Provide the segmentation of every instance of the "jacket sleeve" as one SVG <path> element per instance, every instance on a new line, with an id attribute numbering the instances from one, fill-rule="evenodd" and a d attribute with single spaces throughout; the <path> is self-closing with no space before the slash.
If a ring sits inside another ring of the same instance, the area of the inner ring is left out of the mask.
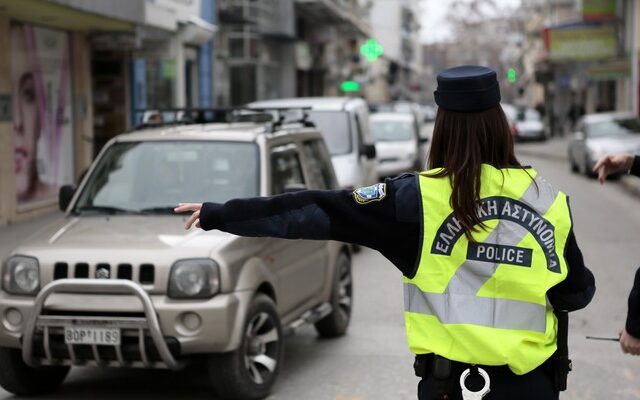
<path id="1" fill-rule="evenodd" d="M 636 272 L 635 277 L 634 284 L 629 296 L 628 301 L 628 311 L 627 316 L 626 323 L 625 327 L 628 333 L 637 338 L 640 338 L 640 267 Z"/>
<path id="2" fill-rule="evenodd" d="M 640 155 L 636 155 L 632 167 L 629 172 L 629 173 L 638 177 L 640 177 Z"/>
<path id="3" fill-rule="evenodd" d="M 379 251 L 392 262 L 404 273 L 411 269 L 416 258 L 419 227 L 417 221 L 404 221 L 402 217 L 403 210 L 396 210 L 396 197 L 398 186 L 402 187 L 406 179 L 393 178 L 385 181 L 385 193 L 383 197 L 362 203 L 357 201 L 353 192 L 342 190 L 310 190 L 265 197 L 238 199 L 231 200 L 223 204 L 213 203 L 204 203 L 200 215 L 200 225 L 205 230 L 216 229 L 243 236 L 261 237 L 265 236 L 289 239 L 333 240 L 362 245 Z"/>
<path id="4" fill-rule="evenodd" d="M 587 306 L 592 299 L 595 293 L 595 281 L 592 272 L 585 266 L 582 254 L 578 246 L 573 230 L 571 230 L 565 249 L 565 257 L 568 267 L 568 273 L 566 279 L 548 291 L 548 296 L 551 303 L 555 309 L 570 311 L 578 310 Z"/>

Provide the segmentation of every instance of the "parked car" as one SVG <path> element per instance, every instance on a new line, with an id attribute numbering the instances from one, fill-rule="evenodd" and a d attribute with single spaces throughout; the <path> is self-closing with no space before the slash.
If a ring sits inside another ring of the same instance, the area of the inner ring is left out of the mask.
<path id="1" fill-rule="evenodd" d="M 430 142 L 433 132 L 434 122 L 431 118 L 435 119 L 435 109 L 432 114 L 426 113 L 423 107 L 417 103 L 406 101 L 396 101 L 396 102 L 377 104 L 372 104 L 369 109 L 375 113 L 395 113 L 413 116 L 413 123 L 420 139 L 418 145 L 418 158 L 420 162 L 414 167 L 418 170 L 422 170 L 426 168 L 426 163 L 430 148 Z M 382 176 L 385 174 L 378 174 Z"/>
<path id="2" fill-rule="evenodd" d="M 63 381 L 71 366 L 158 368 L 180 369 L 196 357 L 207 360 L 209 378 L 220 399 L 258 399 L 268 396 L 283 362 L 283 337 L 303 324 L 312 323 L 323 338 L 344 335 L 350 322 L 352 288 L 350 247 L 340 242 L 241 237 L 218 231 L 184 230 L 185 215 L 177 215 L 172 211 L 179 201 L 205 201 L 224 202 L 232 198 L 273 195 L 307 188 L 330 189 L 338 187 L 324 139 L 318 130 L 298 123 L 212 123 L 203 125 L 157 126 L 114 138 L 102 150 L 78 188 L 64 187 L 60 193 L 60 207 L 67 213 L 63 221 L 47 227 L 18 246 L 4 262 L 0 295 L 0 386 L 18 396 L 53 392 Z"/>
<path id="3" fill-rule="evenodd" d="M 526 108 L 517 112 L 514 128 L 512 131 L 514 135 L 514 139 L 519 141 L 532 140 L 537 140 L 542 141 L 546 140 L 546 136 L 544 124 L 538 111 L 530 108 Z"/>
<path id="4" fill-rule="evenodd" d="M 403 172 L 408 172 L 421 169 L 422 162 L 419 157 L 418 145 L 421 140 L 412 115 L 392 112 L 385 112 L 371 114 L 371 130 L 376 142 L 376 151 L 378 159 L 377 171 L 380 178 L 397 175 Z"/>
<path id="5" fill-rule="evenodd" d="M 515 138 L 516 134 L 516 125 L 518 112 L 516 107 L 510 104 L 506 103 L 500 103 L 501 107 L 507 119 L 512 136 Z"/>
<path id="6" fill-rule="evenodd" d="M 616 112 L 614 113 L 602 113 L 588 114 L 580 119 L 569 145 L 568 152 L 571 170 L 591 177 L 595 176 L 592 171 L 593 166 L 603 155 L 613 152 L 626 152 L 640 154 L 640 120 L 633 112 Z"/>
<path id="7" fill-rule="evenodd" d="M 308 119 L 322 132 L 328 147 L 340 187 L 347 188 L 356 188 L 374 184 L 377 180 L 375 144 L 369 128 L 369 112 L 367 102 L 361 98 L 341 97 L 310 97 L 306 98 L 295 98 L 254 102 L 246 105 L 250 108 L 256 109 L 269 108 L 307 108 Z"/>

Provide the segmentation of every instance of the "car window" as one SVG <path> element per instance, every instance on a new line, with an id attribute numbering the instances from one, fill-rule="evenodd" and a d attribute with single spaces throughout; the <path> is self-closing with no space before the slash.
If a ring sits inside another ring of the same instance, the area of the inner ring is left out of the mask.
<path id="1" fill-rule="evenodd" d="M 325 145 L 321 140 L 312 140 L 304 143 L 303 146 L 303 150 L 309 173 L 309 187 L 317 189 L 333 189 L 337 188 L 337 182 L 333 170 L 330 157 Z"/>
<path id="2" fill-rule="evenodd" d="M 377 120 L 371 122 L 371 127 L 373 135 L 376 141 L 408 141 L 414 138 L 414 125 L 408 121 L 391 121 Z"/>
<path id="3" fill-rule="evenodd" d="M 640 119 L 634 118 L 622 118 L 618 119 L 614 119 L 595 122 L 588 124 L 586 133 L 588 137 L 593 138 L 615 136 L 634 134 L 640 134 Z"/>
<path id="4" fill-rule="evenodd" d="M 272 194 L 279 194 L 284 193 L 287 187 L 303 187 L 305 183 L 299 158 L 296 145 L 292 143 L 271 148 L 271 174 Z"/>
<path id="5" fill-rule="evenodd" d="M 312 110 L 308 112 L 308 118 L 318 129 L 322 134 L 331 155 L 349 154 L 352 150 L 352 144 L 349 114 L 343 111 L 316 111 Z"/>
<path id="6" fill-rule="evenodd" d="M 257 146 L 252 143 L 209 141 L 151 141 L 144 142 L 119 143 L 110 147 L 101 159 L 89 178 L 74 209 L 76 210 L 89 207 L 115 208 L 137 211 L 153 208 L 172 207 L 183 201 L 203 202 L 210 201 L 223 203 L 232 198 L 256 196 L 258 192 L 259 167 Z"/>

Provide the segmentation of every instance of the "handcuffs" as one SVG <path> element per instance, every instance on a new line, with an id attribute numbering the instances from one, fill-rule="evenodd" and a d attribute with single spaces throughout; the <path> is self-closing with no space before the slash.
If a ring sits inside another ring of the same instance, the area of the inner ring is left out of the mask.
<path id="1" fill-rule="evenodd" d="M 471 373 L 471 369 L 467 368 L 460 376 L 460 385 L 462 392 L 462 396 L 463 400 L 482 400 L 485 395 L 490 392 L 490 380 L 489 376 L 485 370 L 478 367 L 477 370 L 480 375 L 484 381 L 484 385 L 482 389 L 478 391 L 472 391 L 467 388 L 465 383 L 466 379 Z"/>

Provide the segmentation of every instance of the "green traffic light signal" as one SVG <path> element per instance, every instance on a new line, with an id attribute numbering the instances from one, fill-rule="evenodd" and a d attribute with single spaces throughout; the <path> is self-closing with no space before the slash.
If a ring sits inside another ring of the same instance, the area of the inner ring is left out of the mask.
<path id="1" fill-rule="evenodd" d="M 507 78 L 510 83 L 515 83 L 517 79 L 517 73 L 515 69 L 513 68 L 509 68 L 507 74 Z"/>

